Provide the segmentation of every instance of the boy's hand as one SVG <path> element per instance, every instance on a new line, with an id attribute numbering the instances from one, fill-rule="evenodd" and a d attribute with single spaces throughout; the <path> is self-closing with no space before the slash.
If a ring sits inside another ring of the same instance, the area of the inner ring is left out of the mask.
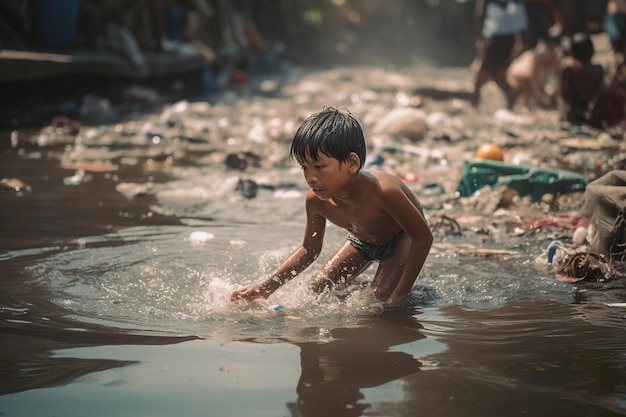
<path id="1" fill-rule="evenodd" d="M 400 296 L 396 296 L 392 293 L 387 300 L 383 303 L 384 308 L 388 309 L 389 308 L 395 308 L 406 307 L 409 303 L 409 294 L 402 295 Z"/>
<path id="2" fill-rule="evenodd" d="M 232 302 L 240 300 L 244 300 L 251 301 L 260 298 L 266 298 L 270 296 L 273 291 L 269 288 L 265 282 L 261 283 L 255 283 L 247 285 L 236 290 L 231 293 L 230 297 L 230 301 Z"/>

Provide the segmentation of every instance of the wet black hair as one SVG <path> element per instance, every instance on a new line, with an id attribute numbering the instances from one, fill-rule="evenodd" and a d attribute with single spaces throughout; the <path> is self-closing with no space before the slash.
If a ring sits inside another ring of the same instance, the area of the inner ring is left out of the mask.
<path id="1" fill-rule="evenodd" d="M 305 161 L 307 154 L 316 162 L 319 158 L 319 152 L 345 163 L 352 151 L 360 157 L 360 168 L 364 165 L 366 154 L 366 146 L 362 126 L 356 117 L 348 111 L 334 107 L 324 107 L 323 110 L 308 117 L 297 130 L 291 145 L 290 158 L 300 162 Z"/>
<path id="2" fill-rule="evenodd" d="M 577 33 L 572 36 L 571 51 L 572 56 L 582 62 L 589 62 L 593 56 L 595 52 L 594 46 L 592 41 L 590 37 L 585 33 Z"/>

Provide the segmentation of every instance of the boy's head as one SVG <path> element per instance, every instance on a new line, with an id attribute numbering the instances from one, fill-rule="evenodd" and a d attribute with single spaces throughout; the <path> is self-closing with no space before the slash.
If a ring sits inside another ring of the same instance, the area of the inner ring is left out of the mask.
<path id="1" fill-rule="evenodd" d="M 571 51 L 571 55 L 578 60 L 582 62 L 589 62 L 593 56 L 595 52 L 594 46 L 592 41 L 590 37 L 585 33 L 577 33 L 572 36 Z"/>
<path id="2" fill-rule="evenodd" d="M 342 163 L 347 161 L 350 153 L 355 152 L 360 157 L 360 168 L 364 165 L 366 154 L 366 147 L 362 127 L 358 120 L 349 111 L 332 107 L 325 107 L 323 110 L 308 117 L 300 126 L 296 132 L 291 146 L 290 157 L 300 162 L 310 158 L 314 161 L 318 159 L 320 153 L 336 159 Z"/>

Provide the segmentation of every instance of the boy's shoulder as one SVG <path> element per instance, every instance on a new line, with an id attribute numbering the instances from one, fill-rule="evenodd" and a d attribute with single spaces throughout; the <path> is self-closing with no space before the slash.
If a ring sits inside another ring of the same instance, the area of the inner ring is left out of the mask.
<path id="1" fill-rule="evenodd" d="M 399 177 L 393 174 L 380 170 L 366 170 L 365 173 L 371 175 L 372 182 L 373 182 L 378 186 L 382 192 L 387 191 L 395 189 L 402 188 L 403 183 Z"/>
<path id="2" fill-rule="evenodd" d="M 364 173 L 369 174 L 375 179 L 381 181 L 392 181 L 398 177 L 395 175 L 385 171 L 378 169 L 368 169 L 361 171 Z"/>

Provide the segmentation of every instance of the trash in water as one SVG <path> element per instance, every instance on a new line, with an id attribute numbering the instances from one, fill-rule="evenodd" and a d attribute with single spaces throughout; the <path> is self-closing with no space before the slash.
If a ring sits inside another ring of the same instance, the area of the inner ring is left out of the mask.
<path id="1" fill-rule="evenodd" d="M 481 188 L 488 185 L 494 189 L 503 186 L 516 190 L 520 196 L 531 196 L 534 201 L 540 201 L 545 194 L 558 195 L 584 191 L 587 184 L 586 180 L 582 175 L 572 172 L 559 169 L 538 168 L 534 167 L 513 165 L 491 160 L 470 160 L 465 161 L 460 179 L 457 186 L 456 192 L 459 197 L 468 197 Z"/>
<path id="2" fill-rule="evenodd" d="M 202 231 L 195 231 L 190 234 L 189 239 L 191 242 L 196 243 L 203 243 L 213 239 L 214 237 L 215 236 L 211 233 Z"/>
<path id="3" fill-rule="evenodd" d="M 72 176 L 68 177 L 64 177 L 63 181 L 65 185 L 72 186 L 79 185 L 84 182 L 88 181 L 90 177 L 86 175 L 86 171 L 82 169 L 80 169 L 76 171 L 76 173 Z"/>
<path id="4" fill-rule="evenodd" d="M 17 194 L 21 194 L 25 192 L 31 192 L 32 190 L 31 186 L 16 178 L 3 178 L 0 182 L 0 190 L 8 190 L 16 192 Z"/>
<path id="5" fill-rule="evenodd" d="M 238 184 L 237 182 L 236 190 L 241 192 L 242 196 L 248 199 L 251 199 L 256 197 L 258 193 L 258 185 L 255 181 L 248 179 L 243 180 L 239 178 Z"/>

